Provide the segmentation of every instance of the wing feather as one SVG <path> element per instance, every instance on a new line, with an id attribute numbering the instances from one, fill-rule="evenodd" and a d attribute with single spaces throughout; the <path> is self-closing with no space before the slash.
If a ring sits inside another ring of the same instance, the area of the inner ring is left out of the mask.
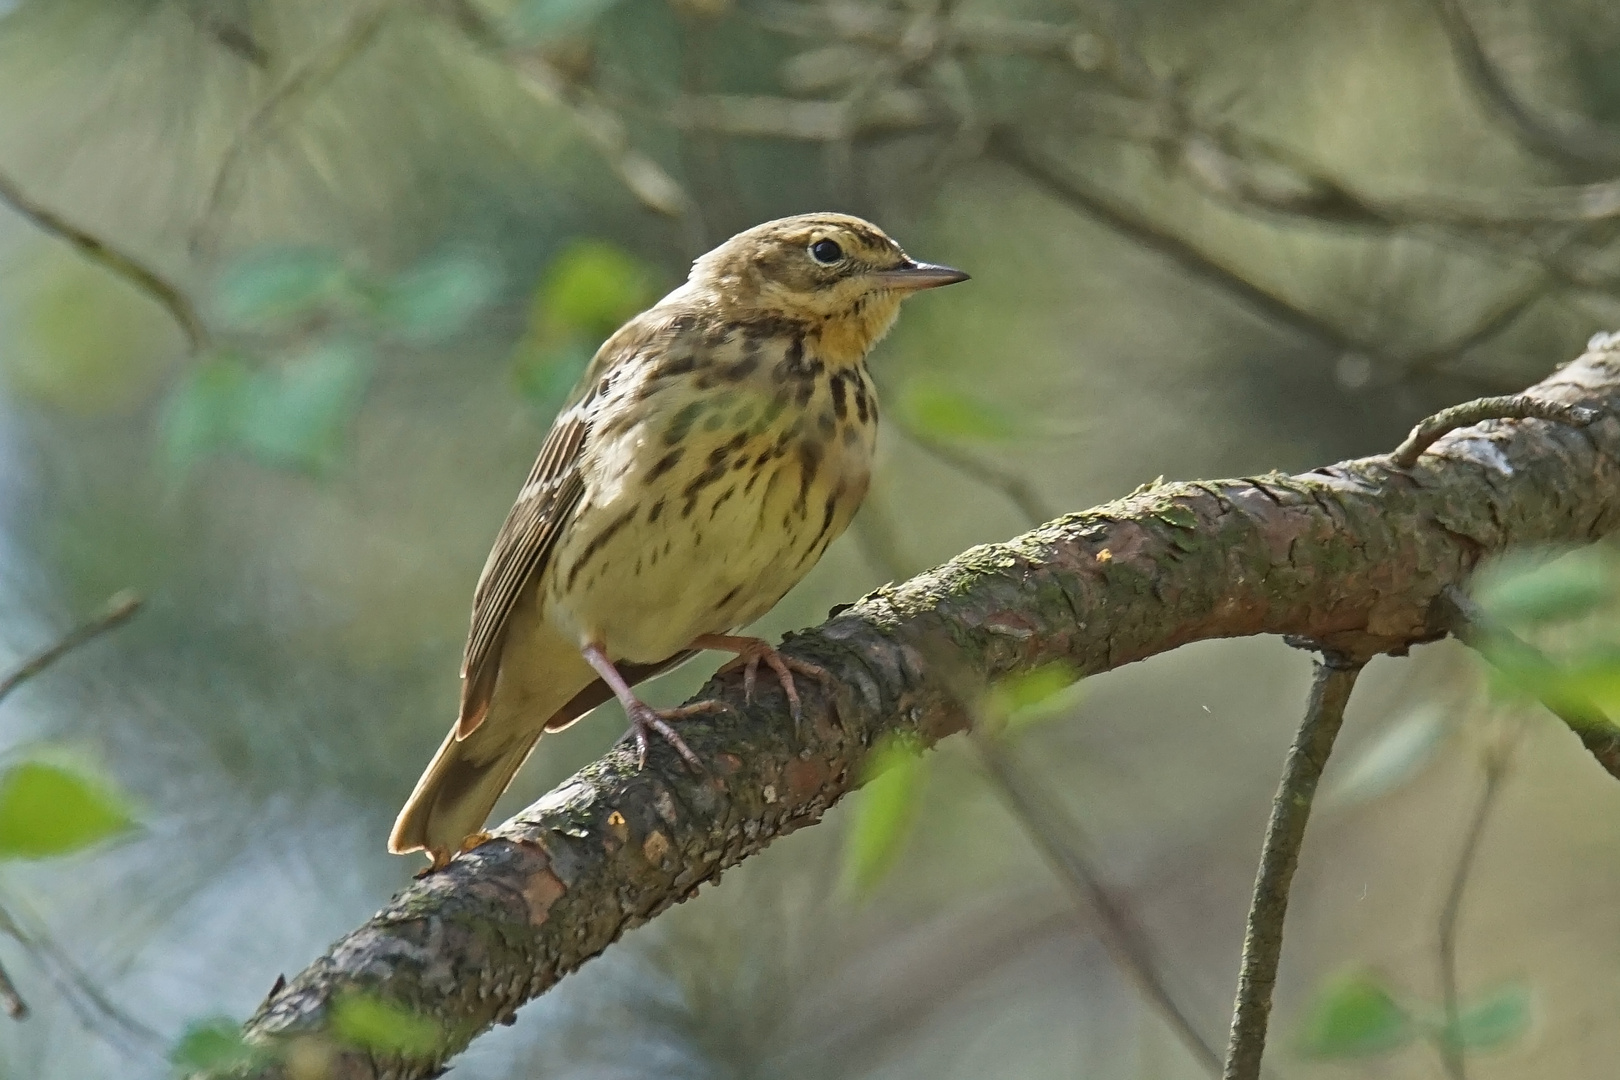
<path id="1" fill-rule="evenodd" d="M 458 736 L 465 737 L 481 723 L 493 692 L 504 634 L 523 589 L 542 566 L 585 489 L 578 461 L 588 432 L 586 410 L 578 404 L 556 420 L 519 497 L 502 526 L 475 589 L 472 620 L 461 671 L 463 681 Z"/>

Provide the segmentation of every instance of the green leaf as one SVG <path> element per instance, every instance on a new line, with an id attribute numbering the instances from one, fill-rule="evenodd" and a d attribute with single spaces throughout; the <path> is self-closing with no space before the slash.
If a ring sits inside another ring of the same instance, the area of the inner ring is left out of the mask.
<path id="1" fill-rule="evenodd" d="M 34 760 L 13 766 L 0 776 L 0 858 L 36 858 L 54 856 L 79 850 L 131 830 L 136 825 L 125 800 L 110 783 L 64 765 Z"/>
<path id="2" fill-rule="evenodd" d="M 559 409 L 594 354 L 594 347 L 583 340 L 574 339 L 553 347 L 520 351 L 515 368 L 514 375 L 520 394 L 540 411 L 551 415 Z"/>
<path id="3" fill-rule="evenodd" d="M 617 0 L 519 0 L 509 19 L 513 32 L 519 37 L 528 39 L 549 37 L 584 31 L 616 4 Z"/>
<path id="4" fill-rule="evenodd" d="M 972 440 L 1000 441 L 1017 434 L 1017 426 L 1010 418 L 990 405 L 946 387 L 924 382 L 912 382 L 902 391 L 900 407 L 909 424 L 921 434 L 945 441 Z"/>
<path id="5" fill-rule="evenodd" d="M 922 786 L 922 762 L 915 749 L 899 738 L 888 738 L 874 747 L 863 769 L 865 784 L 845 843 L 843 881 L 847 889 L 862 891 L 872 888 L 894 863 L 915 820 Z"/>
<path id="6" fill-rule="evenodd" d="M 329 1028 L 336 1038 L 353 1047 L 373 1051 L 406 1055 L 427 1055 L 438 1049 L 442 1038 L 439 1025 L 432 1019 L 395 1004 L 365 994 L 349 994 L 339 998 L 333 1005 Z"/>
<path id="7" fill-rule="evenodd" d="M 1414 1025 L 1410 1017 L 1379 982 L 1365 972 L 1351 972 L 1336 976 L 1324 983 L 1311 1002 L 1298 1042 L 1301 1054 L 1319 1058 L 1355 1058 L 1385 1053 L 1409 1043 L 1414 1036 Z"/>
<path id="8" fill-rule="evenodd" d="M 1532 990 L 1528 983 L 1516 981 L 1501 986 L 1461 1008 L 1454 1027 L 1441 1029 L 1440 1038 L 1465 1049 L 1486 1050 L 1503 1047 L 1519 1039 L 1530 1027 L 1532 1016 Z"/>
<path id="9" fill-rule="evenodd" d="M 227 326 L 263 330 L 283 326 L 319 312 L 353 294 L 353 281 L 335 250 L 311 247 L 271 247 L 258 249 L 235 262 L 222 273 L 216 285 L 214 304 L 216 316 Z"/>
<path id="10" fill-rule="evenodd" d="M 1594 706 L 1613 717 L 1620 713 L 1620 647 L 1603 644 L 1589 646 L 1560 661 L 1551 660 L 1512 641 L 1486 640 L 1480 649 L 1493 665 L 1487 677 L 1492 694 L 1511 699 L 1539 700 L 1573 714 L 1588 712 Z"/>
<path id="11" fill-rule="evenodd" d="M 1480 573 L 1473 588 L 1477 600 L 1490 615 L 1506 623 L 1533 624 L 1572 619 L 1588 615 L 1616 595 L 1616 575 L 1612 558 L 1599 549 L 1587 548 L 1570 552 L 1548 562 L 1546 552 L 1527 552 L 1503 559 Z"/>
<path id="12" fill-rule="evenodd" d="M 407 341 L 424 344 L 440 341 L 461 330 L 470 318 L 494 299 L 500 284 L 499 274 L 489 261 L 470 254 L 454 254 L 423 263 L 402 273 L 384 287 L 377 299 L 376 314 L 386 330 Z"/>
<path id="13" fill-rule="evenodd" d="M 1008 732 L 1066 714 L 1076 703 L 1079 678 L 1073 668 L 1061 661 L 1039 667 L 1027 673 L 1002 680 L 993 687 L 987 696 L 985 707 L 990 714 L 1006 719 Z"/>
<path id="14" fill-rule="evenodd" d="M 236 434 L 237 443 L 260 463 L 323 474 L 338 462 L 351 421 L 359 408 L 371 370 L 370 357 L 357 342 L 326 342 L 283 364 L 258 370 L 242 391 Z"/>
<path id="15" fill-rule="evenodd" d="M 205 1070 L 225 1070 L 250 1067 L 264 1063 L 269 1056 L 265 1049 L 248 1044 L 243 1037 L 240 1025 L 226 1017 L 214 1017 L 195 1021 L 187 1025 L 169 1055 L 169 1061 L 182 1076 Z"/>
<path id="16" fill-rule="evenodd" d="M 1435 760 L 1441 747 L 1453 728 L 1446 711 L 1438 705 L 1428 704 L 1415 709 L 1388 726 L 1355 755 L 1346 769 L 1338 776 L 1327 797 L 1342 805 L 1374 799 L 1393 791 L 1414 778 Z"/>
<path id="17" fill-rule="evenodd" d="M 617 329 L 624 321 L 650 304 L 653 298 L 650 273 L 639 261 L 616 247 L 599 241 L 577 241 L 563 250 L 550 265 L 536 293 L 534 326 L 551 329 L 538 344 L 551 344 L 558 338 L 578 335 L 602 340 Z"/>
<path id="18" fill-rule="evenodd" d="M 238 422 L 238 413 L 252 372 L 239 356 L 226 354 L 210 358 L 188 373 L 171 393 L 165 405 L 160 422 L 167 461 L 176 472 L 182 473 L 199 460 L 234 444 Z"/>

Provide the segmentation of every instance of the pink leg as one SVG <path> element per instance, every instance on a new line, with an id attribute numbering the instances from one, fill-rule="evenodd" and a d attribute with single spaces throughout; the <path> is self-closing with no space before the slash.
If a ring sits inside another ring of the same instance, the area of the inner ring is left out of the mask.
<path id="1" fill-rule="evenodd" d="M 638 750 L 638 767 L 645 768 L 648 745 L 648 731 L 656 732 L 696 771 L 705 772 L 702 762 L 667 721 L 724 710 L 725 706 L 721 702 L 707 701 L 672 709 L 656 710 L 639 699 L 620 674 L 601 644 L 593 643 L 580 648 L 582 655 L 611 689 L 623 706 L 631 722 Z"/>
<path id="2" fill-rule="evenodd" d="M 758 668 L 762 662 L 774 672 L 789 703 L 791 715 L 796 722 L 801 718 L 801 704 L 793 675 L 794 671 L 824 682 L 830 678 L 828 672 L 814 664 L 784 656 L 764 640 L 752 637 L 727 635 L 703 635 L 693 641 L 693 646 L 698 648 L 736 653 L 736 659 L 723 666 L 722 671 L 734 670 L 740 665 L 744 671 L 745 699 L 751 702 Z"/>

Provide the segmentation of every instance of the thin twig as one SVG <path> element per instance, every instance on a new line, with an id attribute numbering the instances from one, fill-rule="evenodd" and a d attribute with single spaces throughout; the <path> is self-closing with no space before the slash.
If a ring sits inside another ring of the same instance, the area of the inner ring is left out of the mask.
<path id="1" fill-rule="evenodd" d="M 1213 1076 L 1221 1075 L 1221 1057 L 1171 995 L 1156 962 L 1152 946 L 1146 934 L 1082 852 L 1089 846 L 1078 823 L 1007 751 L 982 734 L 976 724 L 971 734 L 982 764 L 998 793 L 1083 909 L 1095 914 L 1099 940 L 1117 967 L 1172 1028 L 1188 1051 Z"/>
<path id="2" fill-rule="evenodd" d="M 1487 420 L 1508 419 L 1538 419 L 1582 428 L 1595 421 L 1599 415 L 1595 410 L 1523 394 L 1505 396 L 1482 398 L 1445 409 L 1420 422 L 1389 456 L 1392 466 L 1404 469 L 1411 468 L 1425 451 L 1443 436 L 1456 429 L 1474 425 Z"/>
<path id="3" fill-rule="evenodd" d="M 26 1019 L 30 1013 L 29 1007 L 20 994 L 4 966 L 0 964 L 0 1005 L 9 1017 L 15 1020 Z"/>
<path id="4" fill-rule="evenodd" d="M 211 255 L 218 240 L 220 221 L 236 191 L 247 152 L 271 134 L 285 118 L 283 112 L 295 99 L 317 95 L 344 67 L 367 48 L 394 9 L 398 0 L 376 0 L 357 11 L 336 35 L 294 67 L 280 83 L 273 87 L 237 130 L 218 164 L 202 209 L 191 232 L 190 246 L 194 255 Z"/>
<path id="5" fill-rule="evenodd" d="M 1455 58 L 1468 85 L 1494 118 L 1498 119 L 1531 151 L 1586 170 L 1596 167 L 1610 169 L 1620 163 L 1620 138 L 1590 122 L 1556 124 L 1530 107 L 1509 84 L 1497 65 L 1491 60 L 1468 14 L 1464 0 L 1434 0 L 1435 10 L 1446 33 Z"/>
<path id="6" fill-rule="evenodd" d="M 1449 585 L 1436 600 L 1440 624 L 1494 665 L 1510 664 L 1515 670 L 1554 673 L 1557 669 L 1555 662 L 1543 652 L 1492 618 L 1460 589 Z M 1620 728 L 1597 702 L 1585 695 L 1561 688 L 1556 697 L 1541 696 L 1539 702 L 1574 732 L 1597 761 L 1613 776 L 1620 780 Z"/>
<path id="7" fill-rule="evenodd" d="M 1438 935 L 1438 953 L 1446 1034 L 1440 1041 L 1440 1053 L 1450 1080 L 1467 1080 L 1464 1047 L 1455 1037 L 1458 1026 L 1460 1011 L 1456 964 L 1456 943 L 1460 912 L 1472 871 L 1486 826 L 1511 763 L 1511 746 L 1487 753 L 1484 758 L 1485 783 L 1475 808 L 1451 878 L 1449 889 L 1439 918 Z"/>
<path id="8" fill-rule="evenodd" d="M 57 641 L 29 659 L 0 679 L 0 702 L 20 685 L 39 674 L 68 653 L 97 637 L 121 625 L 137 613 L 143 602 L 141 596 L 128 592 L 121 592 L 112 597 L 101 612 L 89 620 L 70 631 Z"/>
<path id="9" fill-rule="evenodd" d="M 196 354 L 206 350 L 209 336 L 199 312 L 182 291 L 163 275 L 132 255 L 116 247 L 33 199 L 10 176 L 0 173 L 0 201 L 38 228 L 70 244 L 85 257 L 126 281 L 153 299 L 167 311 L 184 334 L 190 352 Z"/>
<path id="10" fill-rule="evenodd" d="M 1365 661 L 1327 652 L 1317 663 L 1305 717 L 1289 752 L 1268 823 L 1246 928 L 1239 980 L 1223 1080 L 1256 1080 L 1260 1075 L 1273 994 L 1283 943 L 1283 930 L 1291 886 L 1316 789 L 1342 722 L 1349 697 Z"/>

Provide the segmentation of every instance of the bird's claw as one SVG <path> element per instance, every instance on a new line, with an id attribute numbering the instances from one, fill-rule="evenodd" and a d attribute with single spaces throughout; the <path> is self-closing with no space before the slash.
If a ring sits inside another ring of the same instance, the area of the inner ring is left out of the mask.
<path id="1" fill-rule="evenodd" d="M 649 732 L 656 732 L 691 767 L 700 774 L 707 771 L 702 762 L 671 725 L 669 721 L 722 711 L 726 708 L 724 703 L 716 701 L 702 701 L 679 707 L 659 710 L 639 701 L 628 710 L 638 754 L 638 769 L 645 769 L 649 742 Z"/>
<path id="2" fill-rule="evenodd" d="M 802 705 L 794 677 L 795 673 L 813 678 L 824 684 L 832 677 L 826 670 L 815 664 L 784 655 L 764 641 L 757 641 L 751 646 L 739 651 L 736 657 L 721 668 L 720 673 L 735 671 L 739 666 L 743 669 L 745 701 L 752 704 L 758 669 L 762 662 L 773 670 L 789 704 L 791 716 L 796 723 L 802 719 Z"/>

